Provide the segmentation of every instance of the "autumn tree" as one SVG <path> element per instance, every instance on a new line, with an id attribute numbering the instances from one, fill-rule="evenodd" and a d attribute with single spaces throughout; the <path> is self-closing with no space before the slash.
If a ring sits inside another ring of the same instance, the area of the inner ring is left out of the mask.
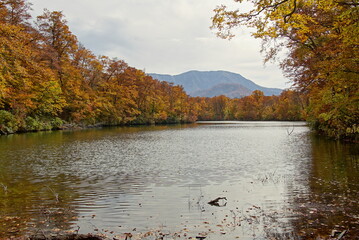
<path id="1" fill-rule="evenodd" d="M 6 23 L 11 25 L 24 26 L 28 26 L 30 25 L 28 21 L 32 17 L 29 13 L 30 7 L 32 5 L 24 0 L 1 0 L 0 3 L 0 22 L 2 23 Z"/>
<path id="2" fill-rule="evenodd" d="M 281 95 L 277 97 L 277 101 L 274 105 L 274 116 L 279 120 L 300 120 L 304 119 L 305 113 L 305 104 L 302 96 L 298 92 L 289 90 L 286 90 L 281 93 Z"/>
<path id="3" fill-rule="evenodd" d="M 225 96 L 218 96 L 211 98 L 189 97 L 182 86 L 177 86 L 171 83 L 158 81 L 147 75 L 142 71 L 129 66 L 124 60 L 102 56 L 96 56 L 82 45 L 70 30 L 62 12 L 45 10 L 43 14 L 37 18 L 36 23 L 31 25 L 29 11 L 31 4 L 23 0 L 0 0 L 0 135 L 20 131 L 28 131 L 43 130 L 61 127 L 65 123 L 85 126 L 94 124 L 110 125 L 173 123 L 193 122 L 197 120 L 270 120 L 278 118 L 283 113 L 293 112 L 286 109 L 297 109 L 291 93 L 283 94 L 283 101 L 278 101 L 278 97 L 274 96 L 270 97 L 264 96 L 262 92 L 256 91 L 250 96 L 240 99 L 231 99 Z M 312 110 L 322 114 L 322 104 Z M 288 118 L 293 115 L 286 114 L 283 118 Z"/>
<path id="4" fill-rule="evenodd" d="M 62 12 L 56 11 L 51 12 L 45 9 L 43 15 L 37 17 L 37 20 L 36 24 L 40 33 L 43 38 L 43 45 L 45 56 L 49 62 L 50 66 L 58 71 L 59 78 L 62 84 L 64 84 L 63 81 L 66 65 L 77 50 L 77 38 L 72 33 L 69 28 Z"/>
<path id="5" fill-rule="evenodd" d="M 166 120 L 168 116 L 166 111 L 164 97 L 162 93 L 161 95 L 161 90 L 160 83 L 144 73 L 138 69 L 136 72 L 137 76 L 137 88 L 138 94 L 136 99 L 136 103 L 140 112 L 139 116 L 137 118 L 136 123 L 143 124 L 152 124 Z"/>
<path id="6" fill-rule="evenodd" d="M 25 26 L 29 17 L 27 12 L 28 6 L 24 1 L 1 1 L 1 8 L 0 39 L 0 64 L 1 68 L 0 75 L 0 116 L 0 128 L 2 132 L 9 132 L 26 129 L 33 130 L 43 128 L 51 128 L 51 124 L 44 126 L 41 122 L 46 119 L 50 121 L 58 116 L 61 112 L 65 103 L 61 95 L 61 90 L 55 79 L 54 75 L 46 67 L 46 65 L 38 61 L 39 53 L 31 42 L 33 36 Z M 3 121 L 7 115 L 6 119 L 11 119 L 12 123 Z"/>
<path id="7" fill-rule="evenodd" d="M 219 96 L 218 96 L 211 98 L 211 101 L 213 106 L 214 116 L 214 120 L 224 120 L 226 115 L 227 105 L 228 99 L 226 96 L 222 95 L 221 95 Z"/>
<path id="8" fill-rule="evenodd" d="M 60 86 L 67 104 L 63 110 L 62 117 L 67 120 L 76 122 L 87 121 L 91 118 L 91 102 L 89 94 L 88 83 L 84 77 L 86 69 L 79 65 L 79 61 L 86 62 L 85 57 L 91 58 L 92 57 L 89 53 L 86 57 L 82 56 L 83 60 L 79 60 L 81 53 L 84 54 L 85 50 L 83 49 L 79 49 L 80 44 L 78 43 L 77 38 L 70 30 L 62 12 L 56 11 L 51 12 L 46 9 L 43 14 L 37 17 L 36 26 L 41 36 L 40 41 L 40 48 L 42 55 L 42 61 L 46 61 L 48 65 L 56 75 L 56 78 Z"/>
<path id="9" fill-rule="evenodd" d="M 271 0 L 267 1 L 261 0 L 248 0 L 253 6 L 252 10 L 245 12 L 238 10 L 231 10 L 222 5 L 215 10 L 212 27 L 218 29 L 218 36 L 225 38 L 234 38 L 233 29 L 239 26 L 248 26 L 254 28 L 253 36 L 263 40 L 263 50 L 266 54 L 265 60 L 275 59 L 281 49 L 288 49 L 288 56 L 281 61 L 281 66 L 287 76 L 291 78 L 295 87 L 310 97 L 309 119 L 319 130 L 324 131 L 327 135 L 338 138 L 343 137 L 349 137 L 354 138 L 358 136 L 359 103 L 358 96 L 358 82 L 359 66 L 358 62 L 359 28 L 359 5 L 356 1 L 344 0 L 337 1 L 333 0 Z M 245 0 L 237 0 L 241 4 Z"/>
<path id="10" fill-rule="evenodd" d="M 192 97 L 190 101 L 194 103 L 196 110 L 197 108 L 197 116 L 198 120 L 202 121 L 209 120 L 213 120 L 214 118 L 214 113 L 213 108 L 209 101 L 210 98 L 202 97 Z"/>

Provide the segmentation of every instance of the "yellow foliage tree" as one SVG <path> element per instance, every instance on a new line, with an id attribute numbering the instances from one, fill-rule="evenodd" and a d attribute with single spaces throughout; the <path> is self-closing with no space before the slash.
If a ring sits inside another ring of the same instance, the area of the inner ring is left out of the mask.
<path id="1" fill-rule="evenodd" d="M 358 138 L 359 106 L 358 92 L 359 56 L 359 5 L 356 1 L 344 0 L 247 0 L 255 7 L 246 13 L 239 10 L 230 10 L 223 5 L 215 9 L 212 27 L 218 30 L 218 36 L 225 38 L 230 38 L 234 37 L 232 29 L 243 25 L 255 28 L 252 36 L 263 39 L 263 50 L 266 54 L 265 60 L 275 59 L 281 49 L 289 49 L 287 58 L 281 61 L 281 66 L 286 74 L 300 91 L 308 95 L 310 100 L 309 119 L 318 130 L 322 131 L 328 135 L 337 138 L 347 137 L 352 138 Z M 235 0 L 240 3 L 246 0 Z"/>

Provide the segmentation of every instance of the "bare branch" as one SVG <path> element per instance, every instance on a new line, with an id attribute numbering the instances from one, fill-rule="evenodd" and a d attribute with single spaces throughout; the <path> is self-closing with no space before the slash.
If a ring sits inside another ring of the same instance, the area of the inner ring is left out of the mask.
<path id="1" fill-rule="evenodd" d="M 293 1 L 294 5 L 292 11 L 288 14 L 284 16 L 284 22 L 287 23 L 289 18 L 294 14 L 297 8 L 297 4 L 296 0 Z"/>

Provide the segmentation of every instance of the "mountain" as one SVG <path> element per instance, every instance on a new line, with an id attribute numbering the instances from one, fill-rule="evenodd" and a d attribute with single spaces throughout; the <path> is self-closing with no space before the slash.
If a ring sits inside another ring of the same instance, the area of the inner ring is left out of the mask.
<path id="1" fill-rule="evenodd" d="M 216 85 L 211 88 L 202 90 L 198 90 L 191 93 L 191 95 L 195 96 L 204 97 L 213 97 L 221 95 L 226 95 L 227 97 L 234 98 L 238 98 L 250 95 L 252 91 L 238 83 L 221 83 Z"/>
<path id="2" fill-rule="evenodd" d="M 275 88 L 268 88 L 260 86 L 256 84 L 252 81 L 245 78 L 239 74 L 226 71 L 190 71 L 178 75 L 174 75 L 158 74 L 152 73 L 148 75 L 152 76 L 155 79 L 162 81 L 172 82 L 176 85 L 182 85 L 184 89 L 189 95 L 194 96 L 211 97 L 221 95 L 225 95 L 232 98 L 238 98 L 250 95 L 252 91 L 257 90 L 263 91 L 265 96 L 278 95 L 283 91 L 281 89 Z"/>

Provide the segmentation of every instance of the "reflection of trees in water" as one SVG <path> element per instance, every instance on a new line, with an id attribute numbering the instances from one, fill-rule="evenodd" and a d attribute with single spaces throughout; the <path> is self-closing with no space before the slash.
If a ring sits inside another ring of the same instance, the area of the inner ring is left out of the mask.
<path id="1" fill-rule="evenodd" d="M 136 173 L 129 173 L 121 170 L 120 164 L 112 169 L 105 169 L 98 175 L 99 169 L 95 167 L 89 167 L 94 163 L 92 158 L 87 162 L 78 155 L 83 151 L 89 151 L 81 149 L 87 143 L 100 142 L 102 138 L 116 137 L 131 138 L 131 134 L 147 130 L 163 130 L 176 127 L 161 126 L 163 127 L 144 127 L 99 129 L 76 131 L 41 132 L 7 136 L 1 136 L 0 147 L 0 197 L 0 236 L 20 236 L 30 231 L 53 229 L 66 230 L 71 229 L 78 216 L 77 208 L 79 199 L 86 194 L 93 195 L 86 198 L 93 202 L 99 194 L 116 194 L 143 190 L 144 180 L 136 177 Z M 78 165 L 79 158 L 83 165 Z M 92 157 L 87 155 L 85 157 Z"/>
<path id="2" fill-rule="evenodd" d="M 80 202 L 86 199 L 86 204 L 91 204 L 97 200 L 98 196 L 123 195 L 139 192 L 145 188 L 146 181 L 135 173 L 122 170 L 120 165 L 101 171 L 95 167 L 89 168 L 86 161 L 81 160 L 85 165 L 78 165 L 79 156 L 75 155 L 85 150 L 80 149 L 86 142 L 101 139 L 107 131 L 103 132 L 95 130 L 68 133 L 62 132 L 15 135 L 5 139 L 0 143 L 1 154 L 0 159 L 0 188 L 0 235 L 5 237 L 18 236 L 38 231 L 43 232 L 73 229 L 79 216 L 79 210 Z M 140 131 L 139 128 L 127 128 L 123 133 L 120 129 L 118 133 L 126 134 Z M 90 159 L 88 164 L 93 164 Z"/>
<path id="3" fill-rule="evenodd" d="M 310 156 L 311 160 L 308 174 L 304 169 L 302 173 L 305 178 L 301 179 L 298 183 L 290 181 L 287 182 L 288 206 L 284 209 L 280 209 L 274 213 L 266 211 L 262 215 L 262 219 L 268 227 L 263 229 L 267 238 L 280 239 L 329 239 L 333 231 L 337 231 L 335 237 L 345 230 L 350 230 L 344 235 L 349 239 L 355 239 L 359 234 L 359 207 L 358 203 L 359 195 L 359 146 L 354 144 L 337 142 L 317 137 L 313 137 L 310 145 L 312 149 Z"/>
<path id="4" fill-rule="evenodd" d="M 135 193 L 143 191 L 146 185 L 141 178 L 139 178 L 134 175 L 124 174 L 107 178 L 103 176 L 94 177 L 90 179 L 80 179 L 75 175 L 60 174 L 56 177 L 50 176 L 42 176 L 38 180 L 29 168 L 26 176 L 22 175 L 21 179 L 16 179 L 12 181 L 7 181 L 7 192 L 0 195 L 0 236 L 20 236 L 37 232 L 48 234 L 51 232 L 63 231 L 76 228 L 76 222 L 79 217 L 77 208 L 86 201 L 85 205 L 92 205 L 101 197 L 128 196 Z M 119 199 L 119 201 L 126 201 L 126 199 Z M 0 174 L 4 177 L 4 172 Z"/>
<path id="5" fill-rule="evenodd" d="M 0 236 L 19 236 L 30 230 L 43 229 L 76 229 L 76 220 L 79 216 L 80 206 L 82 213 L 84 205 L 92 205 L 111 204 L 115 205 L 128 204 L 132 200 L 134 195 L 145 192 L 151 183 L 166 187 L 174 183 L 170 177 L 173 172 L 159 170 L 160 160 L 146 162 L 147 154 L 151 154 L 151 144 L 142 145 L 162 137 L 155 134 L 142 134 L 139 127 L 124 131 L 112 129 L 108 131 L 87 130 L 82 132 L 28 134 L 12 136 L 13 140 L 0 142 L 0 182 L 8 187 L 6 194 L 0 186 Z M 304 142 L 306 150 L 297 150 L 287 165 L 295 164 L 293 173 L 287 176 L 274 170 L 257 180 L 258 184 L 265 184 L 267 180 L 276 185 L 278 181 L 287 187 L 289 204 L 278 203 L 278 208 L 253 209 L 247 212 L 236 215 L 243 228 L 255 232 L 260 236 L 266 236 L 276 238 L 312 237 L 311 232 L 327 236 L 339 224 L 339 230 L 352 227 L 359 222 L 353 215 L 358 215 L 358 208 L 355 204 L 358 197 L 358 148 L 348 144 L 342 144 L 314 138 L 312 143 Z M 183 180 L 184 184 L 191 180 L 191 176 L 210 176 L 211 172 L 194 174 L 191 170 L 191 166 L 186 166 L 181 173 L 182 178 L 176 179 L 178 185 Z M 288 151 L 299 144 L 293 133 L 288 140 Z M 307 149 L 312 145 L 312 152 L 308 154 Z M 133 145 L 133 140 L 138 138 L 137 145 Z M 231 166 L 227 161 L 228 175 Z M 299 159 L 303 155 L 307 160 Z M 306 134 L 303 138 L 308 139 Z M 132 156 L 128 155 L 132 151 Z"/>
<path id="6" fill-rule="evenodd" d="M 297 217 L 292 220 L 292 224 L 298 236 L 305 239 L 318 237 L 325 238 L 329 238 L 333 230 L 340 232 L 345 230 L 349 230 L 345 237 L 352 238 L 359 236 L 359 218 L 358 220 L 359 208 L 358 202 L 359 196 L 359 150 L 358 145 L 338 142 L 326 140 L 322 138 L 313 137 L 312 142 L 312 168 L 309 177 L 309 190 L 308 194 L 295 196 L 292 201 L 294 212 Z"/>
<path id="7" fill-rule="evenodd" d="M 69 229 L 71 226 L 71 219 L 76 218 L 76 213 L 69 207 L 78 196 L 73 191 L 63 186 L 64 178 L 68 178 L 65 174 L 61 174 L 60 168 L 55 175 L 49 175 L 40 166 L 39 159 L 45 158 L 43 155 L 46 150 L 46 146 L 51 146 L 56 147 L 57 143 L 61 142 L 62 134 L 37 133 L 39 134 L 28 134 L 8 136 L 1 138 L 0 147 L 1 154 L 0 159 L 0 182 L 8 187 L 5 194 L 0 190 L 0 236 L 20 236 L 26 233 L 31 229 L 37 229 L 39 230 L 53 228 Z M 50 161 L 50 157 L 45 160 Z"/>
<path id="8" fill-rule="evenodd" d="M 71 229 L 73 223 L 77 217 L 77 213 L 74 207 L 74 200 L 79 196 L 70 189 L 65 188 L 58 179 L 54 179 L 47 182 L 35 182 L 31 180 L 35 175 L 27 176 L 23 175 L 21 179 L 15 179 L 7 183 L 9 188 L 5 194 L 0 194 L 0 236 L 6 237 L 15 236 L 21 236 L 30 232 L 40 231 L 45 232 L 50 229 L 57 229 L 66 230 Z M 2 172 L 0 176 L 5 176 Z"/>

